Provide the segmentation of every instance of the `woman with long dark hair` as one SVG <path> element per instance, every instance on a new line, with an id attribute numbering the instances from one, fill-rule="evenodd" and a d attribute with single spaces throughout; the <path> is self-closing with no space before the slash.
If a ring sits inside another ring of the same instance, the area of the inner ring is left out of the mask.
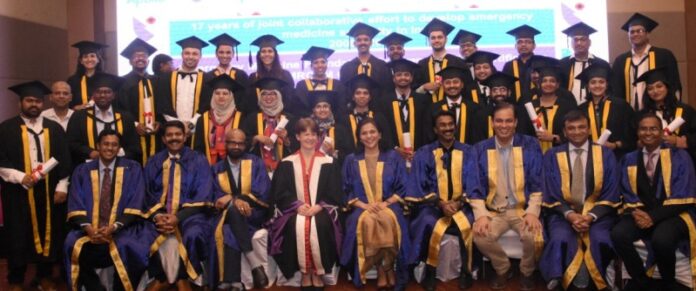
<path id="1" fill-rule="evenodd" d="M 67 81 L 71 88 L 72 94 L 72 99 L 69 105 L 73 109 L 78 110 L 86 108 L 90 99 L 88 85 L 88 79 L 92 77 L 95 73 L 103 72 L 103 60 L 102 49 L 109 46 L 91 41 L 81 41 L 71 45 L 79 50 L 78 60 L 75 73 L 67 79 Z"/>
<path id="2" fill-rule="evenodd" d="M 294 89 L 293 87 L 295 83 L 290 72 L 282 68 L 277 50 L 277 46 L 284 43 L 283 41 L 272 35 L 262 35 L 253 41 L 251 44 L 260 48 L 258 49 L 256 56 L 256 63 L 257 65 L 256 72 L 251 73 L 249 77 L 250 82 L 252 83 L 264 78 L 272 78 L 279 79 L 285 82 L 285 85 L 280 90 L 283 96 L 283 100 L 286 105 L 290 104 L 291 97 L 294 96 Z M 253 94 L 252 95 L 250 100 L 254 100 L 258 95 L 259 91 L 250 90 L 249 94 Z M 290 112 L 294 114 L 295 112 L 290 108 L 285 108 Z M 251 55 L 249 56 L 250 66 L 252 66 Z"/>

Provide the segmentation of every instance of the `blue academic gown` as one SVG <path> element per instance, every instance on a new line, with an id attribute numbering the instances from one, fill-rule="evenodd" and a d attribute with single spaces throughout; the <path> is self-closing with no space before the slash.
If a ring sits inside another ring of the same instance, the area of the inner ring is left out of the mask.
<path id="1" fill-rule="evenodd" d="M 168 151 L 164 150 L 159 152 L 149 160 L 144 169 L 147 186 L 147 195 L 145 202 L 147 211 L 146 216 L 151 221 L 155 214 L 167 212 L 167 194 L 169 175 L 173 178 L 174 189 L 172 193 L 173 200 L 171 214 L 175 214 L 179 220 L 179 225 L 175 234 L 178 241 L 180 250 L 184 247 L 186 251 L 179 254 L 184 263 L 186 272 L 191 279 L 195 279 L 202 273 L 201 262 L 207 260 L 209 247 L 208 242 L 212 235 L 212 227 L 206 211 L 212 204 L 212 188 L 213 182 L 211 170 L 206 157 L 184 146 L 176 167 L 172 167 Z M 155 253 L 167 237 L 161 233 L 151 245 L 151 255 Z M 170 170 L 174 168 L 174 173 L 170 175 Z"/>
<path id="2" fill-rule="evenodd" d="M 539 268 L 542 275 L 547 281 L 557 278 L 562 279 L 562 285 L 565 290 L 571 284 L 583 262 L 588 268 L 591 279 L 599 290 L 607 287 L 604 277 L 606 268 L 613 256 L 613 247 L 610 237 L 610 231 L 616 221 L 615 209 L 620 203 L 617 163 L 612 151 L 605 147 L 597 145 L 590 145 L 585 171 L 586 195 L 583 209 L 577 211 L 584 215 L 592 213 L 597 216 L 597 220 L 593 222 L 587 233 L 578 234 L 564 216 L 564 212 L 571 209 L 571 170 L 569 154 L 569 143 L 551 148 L 543 157 L 543 177 L 544 183 L 543 206 L 549 208 L 545 220 L 545 230 L 548 235 L 545 248 L 541 258 Z M 589 246 L 589 252 L 584 251 L 582 246 L 577 243 L 580 239 L 585 247 Z"/>
<path id="3" fill-rule="evenodd" d="M 658 165 L 660 166 L 660 175 L 655 177 L 656 187 L 656 195 L 662 206 L 692 204 L 696 203 L 696 175 L 689 155 L 686 151 L 672 147 L 662 147 L 660 151 L 660 157 Z M 620 186 L 625 209 L 641 208 L 645 206 L 638 195 L 639 181 L 638 168 L 639 156 L 644 155 L 641 149 L 625 154 L 621 162 L 620 175 Z M 690 250 L 696 250 L 696 209 L 692 207 L 679 215 L 686 225 L 689 231 L 689 239 L 680 242 L 679 249 L 684 255 L 690 258 L 690 266 L 696 265 L 696 254 Z M 647 267 L 653 266 L 655 262 L 653 253 L 648 238 L 645 242 L 648 250 Z M 696 278 L 696 269 L 692 267 L 692 278 Z"/>
<path id="4" fill-rule="evenodd" d="M 105 256 L 104 260 L 112 259 L 116 272 L 126 290 L 132 290 L 137 286 L 141 276 L 148 266 L 149 242 L 153 240 L 157 233 L 153 225 L 139 219 L 124 226 L 113 235 L 113 240 L 108 244 L 109 254 Z M 68 219 L 72 221 L 78 221 L 91 224 L 94 229 L 99 228 L 99 195 L 100 191 L 99 176 L 99 160 L 95 160 L 78 166 L 72 175 L 70 193 L 68 197 Z M 109 225 L 113 224 L 125 215 L 142 215 L 145 192 L 143 176 L 140 164 L 132 160 L 117 158 L 115 162 L 115 169 L 112 176 L 113 184 L 112 212 L 109 221 Z M 79 257 L 84 245 L 91 241 L 82 228 L 69 231 L 66 239 L 64 249 L 64 259 L 66 268 L 69 290 L 78 290 Z"/>
<path id="5" fill-rule="evenodd" d="M 446 231 L 450 226 L 458 228 L 461 234 L 461 240 L 465 245 L 468 260 L 467 265 L 469 271 L 471 271 L 473 248 L 473 235 L 471 227 L 474 221 L 473 213 L 468 203 L 468 197 L 482 195 L 473 193 L 480 191 L 477 167 L 477 156 L 474 147 L 454 141 L 452 153 L 445 154 L 438 141 L 419 148 L 414 157 L 411 171 L 412 191 L 407 192 L 406 201 L 418 204 L 410 224 L 411 246 L 411 257 L 409 261 L 415 263 L 422 261 L 433 267 L 437 267 L 440 242 Z M 459 200 L 466 201 L 463 208 L 450 218 L 444 216 L 438 204 L 440 200 L 448 201 Z M 447 193 L 448 186 L 447 171 L 444 167 L 444 161 L 451 159 L 452 193 Z M 422 249 L 428 249 L 423 253 Z"/>
<path id="6" fill-rule="evenodd" d="M 247 202 L 253 209 L 250 217 L 243 217 L 231 202 L 228 207 L 214 218 L 212 222 L 215 226 L 208 272 L 210 278 L 209 282 L 214 285 L 220 282 L 226 277 L 231 277 L 233 282 L 240 282 L 240 276 L 241 266 L 240 261 L 233 262 L 235 270 L 228 270 L 224 268 L 225 264 L 224 250 L 225 246 L 241 253 L 252 251 L 251 239 L 256 231 L 260 229 L 267 217 L 268 211 L 268 192 L 271 182 L 266 170 L 263 160 L 253 154 L 245 153 L 241 158 L 239 185 L 235 184 L 229 164 L 228 159 L 221 160 L 212 166 L 213 176 L 213 202 L 226 195 L 231 195 L 236 199 L 240 199 Z M 233 228 L 228 222 L 233 221 L 247 232 L 235 235 L 237 228 Z M 225 277 L 227 272 L 231 273 Z M 238 235 L 243 237 L 238 239 Z"/>
<path id="7" fill-rule="evenodd" d="M 395 195 L 401 202 L 409 185 L 407 171 L 403 159 L 393 150 L 379 153 L 377 169 L 375 173 L 377 183 L 381 183 L 381 187 L 373 191 L 370 186 L 364 153 L 357 153 L 347 156 L 343 168 L 343 188 L 348 200 L 348 205 L 352 205 L 358 201 L 365 203 L 372 203 L 384 201 Z M 365 275 L 368 270 L 364 264 L 365 258 L 362 248 L 357 246 L 363 246 L 363 238 L 361 234 L 363 214 L 368 214 L 364 210 L 358 207 L 353 207 L 348 216 L 345 223 L 346 230 L 343 243 L 343 251 L 340 258 L 340 262 L 343 266 L 347 266 L 352 275 L 353 283 L 360 289 L 366 281 Z M 398 285 L 405 286 L 409 279 L 407 269 L 409 264 L 408 257 L 410 253 L 410 238 L 408 232 L 408 224 L 400 204 L 395 202 L 389 206 L 390 216 L 395 220 L 398 227 L 397 232 L 400 236 L 398 243 L 397 268 L 396 267 Z"/>
<path id="8" fill-rule="evenodd" d="M 514 134 L 512 148 L 510 159 L 514 162 L 512 175 L 514 175 L 515 181 L 515 188 L 513 189 L 515 196 L 516 204 L 515 209 L 519 216 L 523 216 L 528 205 L 530 198 L 542 196 L 542 154 L 540 145 L 537 139 L 533 137 L 521 134 Z M 496 194 L 497 180 L 497 172 L 499 155 L 496 146 L 495 136 L 475 144 L 475 148 L 478 155 L 478 166 L 481 191 L 473 192 L 470 196 L 470 200 L 482 200 L 488 209 L 494 209 L 493 202 Z M 541 231 L 535 238 L 536 255 L 539 256 L 543 250 L 544 243 L 544 239 Z"/>

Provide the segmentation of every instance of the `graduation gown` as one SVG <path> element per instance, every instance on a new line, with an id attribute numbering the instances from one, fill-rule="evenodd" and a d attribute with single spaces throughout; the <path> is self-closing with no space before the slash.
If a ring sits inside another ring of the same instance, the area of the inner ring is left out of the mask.
<path id="1" fill-rule="evenodd" d="M 71 87 L 72 98 L 69 104 L 69 107 L 72 108 L 77 105 L 80 105 L 88 103 L 91 97 L 89 94 L 91 91 L 88 85 L 90 82 L 88 81 L 90 77 L 83 75 L 72 74 L 66 81 Z"/>
<path id="2" fill-rule="evenodd" d="M 285 111 L 294 115 L 297 115 L 297 105 L 291 102 L 294 98 L 295 93 L 294 86 L 295 83 L 291 73 L 287 70 L 283 70 L 279 76 L 263 76 L 266 77 L 275 77 L 287 83 L 280 90 Z M 260 111 L 258 104 L 260 90 L 257 88 L 251 88 L 247 92 L 246 99 L 250 101 L 249 107 L 244 109 L 248 112 Z M 249 80 L 252 85 L 253 84 L 260 79 L 257 72 L 250 73 Z"/>
<path id="3" fill-rule="evenodd" d="M 512 95 L 515 96 L 515 100 L 519 102 L 519 101 L 522 96 L 527 96 L 531 95 L 530 90 L 535 87 L 531 80 L 530 74 L 532 59 L 536 56 L 532 55 L 526 62 L 522 61 L 519 56 L 505 63 L 502 72 L 509 75 L 513 76 L 518 79 L 514 84 L 513 93 Z"/>
<path id="4" fill-rule="evenodd" d="M 252 238 L 255 232 L 260 229 L 262 225 L 266 220 L 269 211 L 268 198 L 268 192 L 271 183 L 262 160 L 256 156 L 248 153 L 242 156 L 240 160 L 239 184 L 235 183 L 228 159 L 221 160 L 212 166 L 213 176 L 213 201 L 230 194 L 234 199 L 240 199 L 248 203 L 252 208 L 251 216 L 247 217 L 242 216 L 232 202 L 231 204 L 214 218 L 213 222 L 215 226 L 213 245 L 209 262 L 208 274 L 213 288 L 220 282 L 241 282 L 241 261 L 225 257 L 226 249 L 231 249 L 238 253 L 244 253 L 252 251 Z"/>
<path id="5" fill-rule="evenodd" d="M 287 145 L 282 144 L 279 138 L 276 142 L 274 149 L 277 161 L 280 161 L 294 152 L 296 148 L 297 144 L 294 131 L 294 125 L 296 120 L 293 115 L 288 114 L 281 111 L 281 115 L 286 117 L 289 121 L 285 127 L 289 139 L 291 144 Z M 266 122 L 264 118 L 264 113 L 260 112 L 256 112 L 252 114 L 249 114 L 245 117 L 241 127 L 247 137 L 247 144 L 251 145 L 253 137 L 257 135 L 264 135 L 264 131 L 266 126 Z M 261 144 L 257 144 L 250 147 L 248 151 L 258 156 L 263 158 L 263 151 L 262 153 L 263 145 Z"/>
<path id="6" fill-rule="evenodd" d="M 626 154 L 621 162 L 620 175 L 620 187 L 624 204 L 624 208 L 630 210 L 638 208 L 647 212 L 655 220 L 661 220 L 675 214 L 668 208 L 680 205 L 692 205 L 687 212 L 676 213 L 685 223 L 689 231 L 689 239 L 680 242 L 679 250 L 689 258 L 691 266 L 696 262 L 696 217 L 696 213 L 693 204 L 696 200 L 696 193 L 692 190 L 696 188 L 696 174 L 686 151 L 672 147 L 664 147 L 659 150 L 660 157 L 656 166 L 654 176 L 654 186 L 651 187 L 645 168 L 643 159 L 644 155 L 641 149 Z M 647 242 L 648 250 L 646 270 L 655 264 L 655 255 Z M 696 278 L 696 270 L 692 269 L 692 278 Z"/>
<path id="7" fill-rule="evenodd" d="M 256 109 L 257 100 L 254 95 L 249 94 L 250 91 L 254 91 L 250 80 L 248 74 L 244 70 L 234 67 L 230 67 L 230 69 L 225 73 L 233 79 L 241 84 L 244 89 L 234 94 L 236 104 L 239 110 L 246 112 L 250 112 Z M 214 68 L 214 69 L 208 72 L 204 75 L 206 80 L 210 80 L 222 74 L 218 68 Z"/>
<path id="8" fill-rule="evenodd" d="M 339 208 L 344 200 L 341 184 L 340 170 L 331 158 L 316 151 L 313 161 L 303 161 L 299 152 L 284 159 L 280 164 L 273 176 L 270 194 L 272 205 L 282 214 L 276 216 L 270 227 L 269 254 L 273 256 L 285 278 L 292 278 L 297 271 L 306 273 L 311 271 L 316 274 L 323 275 L 329 273 L 337 262 L 341 251 L 342 232 L 337 217 Z M 307 217 L 297 214 L 297 208 L 303 205 L 319 205 L 324 209 L 312 217 Z M 305 167 L 309 168 L 310 176 L 305 180 L 303 171 Z M 311 262 L 306 259 L 311 257 Z"/>
<path id="9" fill-rule="evenodd" d="M 476 118 L 477 112 L 481 108 L 472 101 L 462 97 L 460 104 L 459 117 L 459 121 L 456 125 L 455 138 L 461 143 L 465 143 L 469 145 L 473 145 L 485 138 L 478 136 L 479 131 L 475 129 L 478 124 Z M 450 111 L 446 98 L 432 105 L 430 119 L 433 120 L 437 113 L 442 110 L 446 111 Z"/>
<path id="10" fill-rule="evenodd" d="M 319 81 L 307 78 L 296 83 L 295 90 L 295 94 L 293 103 L 296 107 L 298 116 L 305 117 L 312 115 L 312 107 L 308 96 L 310 91 L 314 91 Z M 325 82 L 326 90 L 329 91 L 335 91 L 338 99 L 331 104 L 335 104 L 338 108 L 332 108 L 332 112 L 336 114 L 345 114 L 348 110 L 348 101 L 346 95 L 347 90 L 342 82 L 337 79 L 329 78 L 320 82 Z"/>
<path id="11" fill-rule="evenodd" d="M 594 104 L 591 100 L 580 105 L 579 109 L 586 114 L 589 120 L 590 130 L 590 141 L 596 142 L 606 128 L 612 133 L 608 140 L 610 142 L 621 142 L 622 147 L 614 150 L 617 160 L 630 150 L 634 149 L 636 144 L 635 113 L 633 110 L 624 100 L 610 97 L 601 101 L 596 111 Z"/>
<path id="12" fill-rule="evenodd" d="M 633 55 L 631 49 L 617 56 L 613 62 L 612 71 L 612 87 L 614 95 L 618 98 L 625 98 L 626 102 L 636 110 L 638 110 L 635 98 L 631 94 L 631 89 L 635 80 L 630 78 L 630 74 L 633 69 L 631 59 Z M 649 70 L 664 67 L 669 82 L 674 92 L 681 92 L 681 82 L 676 59 L 672 52 L 668 49 L 652 46 L 649 50 L 646 62 L 648 62 Z"/>
<path id="13" fill-rule="evenodd" d="M 391 72 L 386 62 L 378 58 L 371 54 L 367 62 L 368 66 L 367 72 L 364 72 L 360 59 L 356 57 L 340 66 L 340 81 L 345 84 L 354 77 L 359 74 L 366 74 L 378 83 L 381 90 L 388 90 L 394 87 L 393 85 Z M 351 88 L 346 88 L 349 89 L 345 92 L 345 96 L 353 96 L 352 92 L 348 92 Z"/>
<path id="14" fill-rule="evenodd" d="M 215 126 L 211 115 L 213 114 L 210 110 L 203 113 L 196 125 L 196 129 L 191 138 L 192 142 L 192 148 L 206 157 L 211 165 L 215 164 L 214 161 L 218 158 L 213 158 L 210 151 L 211 145 L 211 140 L 210 138 L 211 134 L 215 132 Z M 243 120 L 243 112 L 235 110 L 225 130 L 240 128 Z"/>
<path id="15" fill-rule="evenodd" d="M 437 79 L 434 64 L 434 59 L 431 55 L 418 61 L 419 71 L 416 75 L 419 78 L 413 82 L 417 88 L 426 83 L 433 82 Z M 465 62 L 461 58 L 447 53 L 442 59 L 441 70 L 446 68 L 449 66 L 453 66 L 461 68 L 465 68 Z M 436 92 L 432 92 L 431 97 L 431 102 L 435 103 L 444 99 L 445 98 L 444 91 L 444 87 L 440 87 Z M 473 77 L 467 73 L 462 81 L 466 84 L 473 80 Z"/>
<path id="16" fill-rule="evenodd" d="M 582 73 L 582 70 L 578 71 L 575 70 L 575 65 L 576 59 L 572 56 L 567 56 L 559 60 L 559 66 L 562 73 L 564 77 L 561 81 L 560 87 L 566 89 L 572 93 L 575 85 L 574 81 L 577 76 Z M 597 57 L 591 54 L 587 60 L 584 68 L 597 64 L 610 68 L 609 63 L 605 60 Z M 587 84 L 580 83 L 581 88 L 580 90 L 584 91 L 583 95 L 583 99 L 588 94 L 586 90 Z M 576 101 L 578 100 L 579 96 L 574 96 Z"/>
<path id="17" fill-rule="evenodd" d="M 148 264 L 149 242 L 153 241 L 157 233 L 153 224 L 140 220 L 143 211 L 145 194 L 145 186 L 141 165 L 137 162 L 127 159 L 117 158 L 114 162 L 112 192 L 112 208 L 109 218 L 108 225 L 112 225 L 116 222 L 123 224 L 113 235 L 113 240 L 108 243 L 108 254 L 103 254 L 104 262 L 112 260 L 117 275 L 120 279 L 125 290 L 135 290 Z M 63 249 L 69 289 L 78 291 L 79 273 L 79 259 L 84 245 L 90 243 L 90 239 L 79 225 L 90 224 L 95 230 L 99 228 L 100 204 L 99 159 L 78 166 L 72 176 L 70 194 L 68 198 L 68 220 L 75 228 L 69 232 Z"/>
<path id="18" fill-rule="evenodd" d="M 114 109 L 119 111 L 126 112 L 135 119 L 136 123 L 143 124 L 146 122 L 146 118 L 153 118 L 162 125 L 165 121 L 162 112 L 158 111 L 158 105 L 162 104 L 167 101 L 163 100 L 162 95 L 156 86 L 157 84 L 153 76 L 148 75 L 143 78 L 132 72 L 126 76 L 131 76 L 130 86 L 126 87 L 126 85 L 122 86 L 117 102 L 114 102 Z M 146 136 L 142 136 L 138 135 L 139 144 L 142 155 L 139 161 L 142 165 L 146 164 L 147 160 L 162 148 L 161 137 L 161 133 L 157 132 Z M 144 100 L 145 96 L 149 97 L 151 112 L 152 116 L 145 116 Z"/>
<path id="19" fill-rule="evenodd" d="M 411 191 L 407 191 L 405 201 L 418 204 L 410 222 L 411 249 L 411 257 L 408 262 L 416 263 L 423 261 L 433 267 L 437 267 L 439 262 L 440 243 L 448 228 L 453 227 L 457 228 L 459 232 L 462 251 L 467 253 L 467 270 L 472 271 L 473 235 L 471 227 L 474 221 L 473 214 L 469 205 L 465 202 L 463 208 L 451 217 L 445 217 L 438 204 L 438 201 L 467 200 L 469 196 L 481 196 L 475 193 L 480 190 L 477 166 L 477 155 L 473 147 L 455 141 L 451 153 L 445 153 L 439 142 L 437 141 L 420 148 L 416 153 L 412 162 L 411 175 Z M 449 159 L 449 165 L 445 169 L 445 163 Z"/>
<path id="20" fill-rule="evenodd" d="M 559 96 L 552 107 L 546 108 L 542 108 L 540 105 L 540 99 L 535 96 L 534 95 L 531 100 L 526 99 L 525 102 L 519 104 L 522 106 L 527 102 L 531 102 L 535 109 L 537 114 L 541 120 L 542 125 L 544 129 L 550 131 L 552 134 L 560 136 L 562 141 L 565 139 L 563 134 L 564 122 L 564 116 L 571 111 L 577 109 L 577 106 L 574 99 L 563 98 Z M 523 114 L 518 114 L 518 127 L 521 133 L 532 136 L 536 136 L 535 128 L 525 109 L 524 111 L 519 111 Z M 554 146 L 558 145 L 559 143 L 540 141 L 542 152 L 545 152 Z"/>
<path id="21" fill-rule="evenodd" d="M 148 161 L 144 169 L 147 191 L 145 202 L 146 216 L 150 221 L 157 213 L 167 213 L 167 205 L 171 205 L 171 214 L 175 214 L 180 222 L 174 234 L 179 245 L 179 251 L 185 248 L 186 252 L 178 252 L 189 279 L 196 279 L 202 272 L 201 262 L 205 261 L 208 257 L 209 241 L 212 236 L 212 226 L 205 210 L 212 205 L 212 192 L 213 179 L 211 170 L 206 158 L 202 155 L 184 146 L 180 153 L 180 158 L 173 167 L 167 150 L 160 151 Z M 159 234 L 150 247 L 150 255 L 156 253 L 162 243 L 167 239 L 167 235 Z M 169 184 L 172 184 L 171 203 L 167 199 Z"/>
<path id="22" fill-rule="evenodd" d="M 406 105 L 408 109 L 408 117 L 404 122 L 404 115 L 400 103 L 397 98 L 395 91 L 391 91 L 390 94 L 385 95 L 380 107 L 387 122 L 387 127 L 383 129 L 389 131 L 395 145 L 405 149 L 403 137 L 404 132 L 410 133 L 410 143 L 412 150 L 416 150 L 433 139 L 430 111 L 430 103 L 429 96 L 416 93 L 414 89 L 408 99 Z"/>
<path id="23" fill-rule="evenodd" d="M 607 287 L 604 277 L 606 268 L 613 257 L 613 248 L 610 236 L 610 231 L 616 221 L 615 208 L 620 205 L 620 196 L 618 191 L 619 181 L 619 174 L 616 167 L 616 161 L 612 152 L 608 148 L 597 145 L 590 145 L 585 168 L 585 181 L 586 197 L 582 209 L 575 209 L 576 212 L 583 215 L 594 214 L 597 218 L 591 225 L 588 232 L 577 234 L 564 216 L 565 212 L 571 210 L 571 165 L 569 149 L 569 143 L 551 148 L 543 157 L 543 206 L 549 209 L 545 218 L 545 232 L 549 235 L 539 265 L 540 272 L 546 281 L 556 278 L 562 279 L 562 288 L 567 289 L 577 274 L 580 267 L 584 262 L 589 271 L 590 278 L 599 290 Z"/>
<path id="24" fill-rule="evenodd" d="M 59 252 L 64 234 L 62 230 L 65 217 L 65 209 L 63 205 L 55 205 L 53 201 L 56 186 L 60 180 L 65 178 L 70 174 L 71 166 L 70 156 L 66 144 L 62 127 L 55 122 L 43 117 L 43 137 L 44 141 L 43 160 L 47 161 L 51 156 L 60 163 L 50 173 L 28 190 L 23 188 L 21 182 L 16 184 L 0 179 L 0 186 L 2 190 L 2 202 L 8 259 L 10 266 L 19 266 L 36 261 L 52 261 Z M 28 131 L 23 120 L 19 115 L 0 123 L 0 131 L 3 141 L 0 145 L 0 167 L 13 169 L 28 174 L 32 172 L 30 152 L 30 141 L 33 137 Z"/>
<path id="25" fill-rule="evenodd" d="M 160 95 L 162 100 L 161 104 L 156 104 L 158 108 L 156 110 L 163 114 L 173 117 L 178 118 L 176 111 L 177 100 L 177 83 L 182 80 L 188 81 L 187 76 L 181 76 L 179 71 L 175 70 L 166 78 L 161 78 L 157 80 L 156 91 Z M 197 77 L 196 76 L 193 104 L 192 116 L 199 112 L 201 114 L 210 109 L 210 103 L 212 96 L 212 90 L 207 84 L 207 76 L 202 70 L 198 69 L 196 73 Z"/>
<path id="26" fill-rule="evenodd" d="M 68 124 L 67 133 L 67 138 L 74 167 L 84 162 L 89 159 L 89 154 L 96 149 L 96 143 L 98 142 L 97 121 L 94 115 L 95 109 L 88 109 L 77 111 L 72 115 Z M 113 128 L 122 135 L 122 140 L 121 144 L 125 153 L 125 157 L 137 161 L 141 161 L 141 150 L 138 136 L 136 132 L 133 118 L 127 113 L 118 111 L 112 108 L 114 116 L 114 124 Z"/>
<path id="27" fill-rule="evenodd" d="M 337 157 L 335 162 L 336 162 L 338 166 L 344 165 L 343 164 L 345 157 L 355 152 L 356 147 L 351 137 L 352 135 L 348 128 L 342 124 L 336 122 L 333 127 L 329 128 L 328 132 L 321 135 L 318 144 L 323 144 L 325 136 L 329 136 L 333 141 L 334 148 L 338 151 Z"/>
<path id="28" fill-rule="evenodd" d="M 663 116 L 670 116 L 663 121 L 668 124 L 678 117 L 682 117 L 686 122 L 672 134 L 678 136 L 685 136 L 687 141 L 687 151 L 691 156 L 692 160 L 696 163 L 696 111 L 689 105 L 684 103 L 678 102 L 676 107 L 673 112 L 669 112 L 669 114 L 663 114 Z M 638 116 L 647 112 L 656 113 L 655 109 L 645 108 L 639 112 Z"/>
<path id="29" fill-rule="evenodd" d="M 376 111 L 371 110 L 368 112 L 368 116 L 373 118 L 379 127 L 382 131 L 382 136 L 380 140 L 380 148 L 390 149 L 395 146 L 394 139 L 390 130 L 389 124 L 385 118 L 381 113 Z M 349 113 L 338 118 L 337 121 L 340 124 L 344 125 L 352 135 L 352 140 L 355 149 L 360 144 L 359 137 L 357 134 L 357 127 L 359 123 L 358 119 L 354 113 Z"/>
<path id="30" fill-rule="evenodd" d="M 369 213 L 361 208 L 353 206 L 358 201 L 365 203 L 377 203 L 396 196 L 401 202 L 410 184 L 408 180 L 409 176 L 403 160 L 396 151 L 390 150 L 379 154 L 375 175 L 378 184 L 376 189 L 372 189 L 370 185 L 366 163 L 364 153 L 356 153 L 348 156 L 343 167 L 343 189 L 348 200 L 348 205 L 352 206 L 345 223 L 346 228 L 343 243 L 343 249 L 340 260 L 342 266 L 346 266 L 351 274 L 352 280 L 356 287 L 361 288 L 366 282 L 365 274 L 369 271 L 365 263 L 365 256 L 363 246 L 363 218 Z M 409 279 L 408 271 L 410 251 L 409 223 L 404 216 L 401 203 L 394 203 L 387 208 L 390 218 L 396 222 L 399 237 L 396 247 L 398 251 L 396 273 L 399 286 L 406 286 Z"/>

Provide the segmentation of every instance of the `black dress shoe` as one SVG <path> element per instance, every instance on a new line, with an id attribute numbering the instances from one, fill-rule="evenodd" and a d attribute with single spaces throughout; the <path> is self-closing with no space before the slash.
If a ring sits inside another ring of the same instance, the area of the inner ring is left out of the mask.
<path id="1" fill-rule="evenodd" d="M 254 288 L 264 289 L 267 285 L 268 287 L 269 282 L 268 278 L 262 265 L 251 270 L 253 280 Z"/>
<path id="2" fill-rule="evenodd" d="M 435 291 L 436 285 L 436 272 L 435 268 L 430 266 L 426 266 L 425 275 L 425 276 L 421 284 L 425 291 Z"/>
<path id="3" fill-rule="evenodd" d="M 465 290 L 471 288 L 473 285 L 473 279 L 471 275 L 467 273 L 462 273 L 459 278 L 458 286 L 460 290 Z"/>

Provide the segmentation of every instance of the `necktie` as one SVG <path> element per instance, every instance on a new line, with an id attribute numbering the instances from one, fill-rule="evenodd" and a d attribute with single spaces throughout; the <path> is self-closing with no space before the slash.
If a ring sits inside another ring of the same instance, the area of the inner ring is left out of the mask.
<path id="1" fill-rule="evenodd" d="M 38 133 L 34 132 L 31 128 L 27 128 L 28 131 L 32 136 L 36 145 L 37 151 L 37 161 L 40 163 L 44 162 L 43 161 L 43 153 L 40 141 L 40 136 L 43 132 L 43 130 L 42 130 Z"/>
<path id="2" fill-rule="evenodd" d="M 367 63 L 360 65 L 362 66 L 362 70 L 361 74 L 365 74 L 369 75 L 369 64 Z"/>
<path id="3" fill-rule="evenodd" d="M 657 154 L 658 153 L 653 152 L 648 154 L 647 161 L 645 166 L 646 172 L 650 181 L 651 186 L 654 182 L 655 167 L 654 158 Z"/>
<path id="4" fill-rule="evenodd" d="M 571 194 L 571 202 L 574 207 L 576 211 L 580 211 L 584 202 L 584 166 L 582 162 L 582 157 L 583 149 L 577 148 L 579 149 L 573 149 L 576 155 L 572 169 Z"/>
<path id="5" fill-rule="evenodd" d="M 99 212 L 99 222 L 98 224 L 100 228 L 108 225 L 112 206 L 112 199 L 111 195 L 112 187 L 112 181 L 109 168 L 104 168 L 102 180 L 100 195 Z"/>
<path id="6" fill-rule="evenodd" d="M 171 157 L 170 160 L 170 167 L 168 185 L 166 206 L 168 214 L 172 214 L 173 208 L 173 193 L 174 183 L 175 171 L 178 164 L 177 161 L 179 160 L 175 157 Z"/>

